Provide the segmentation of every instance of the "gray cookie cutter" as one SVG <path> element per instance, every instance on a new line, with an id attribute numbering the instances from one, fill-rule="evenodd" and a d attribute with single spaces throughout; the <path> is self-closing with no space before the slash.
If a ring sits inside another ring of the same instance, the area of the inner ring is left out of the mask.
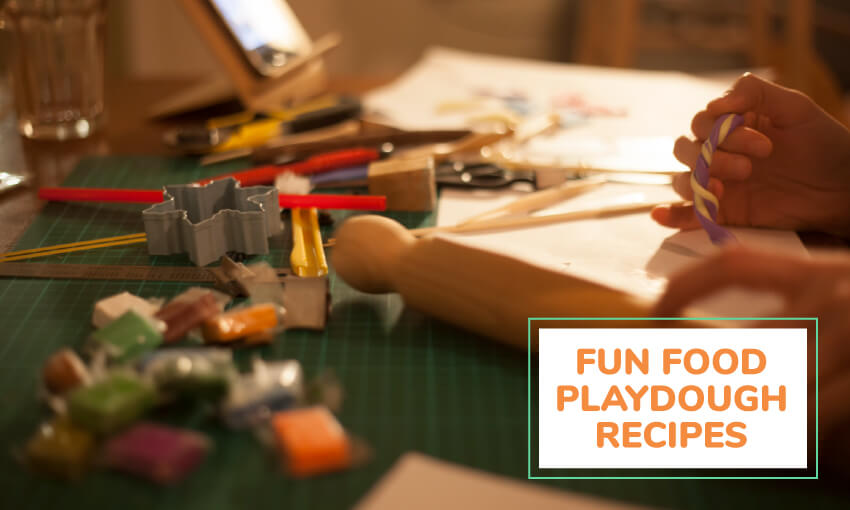
<path id="1" fill-rule="evenodd" d="M 277 190 L 271 186 L 255 186 L 243 188 L 233 177 L 213 181 L 205 185 L 190 184 L 165 186 L 164 201 L 145 209 L 142 213 L 147 239 L 148 250 L 151 255 L 167 255 L 185 252 L 196 265 L 203 266 L 215 261 L 228 252 L 236 252 L 248 254 L 264 254 L 269 252 L 268 238 L 283 231 Z"/>

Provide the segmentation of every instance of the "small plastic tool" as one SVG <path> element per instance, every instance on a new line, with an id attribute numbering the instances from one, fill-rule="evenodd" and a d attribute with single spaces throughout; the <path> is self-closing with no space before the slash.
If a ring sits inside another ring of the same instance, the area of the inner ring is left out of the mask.
<path id="1" fill-rule="evenodd" d="M 287 471 L 295 477 L 305 477 L 345 469 L 351 466 L 353 457 L 351 443 L 343 428 L 327 408 L 318 406 L 276 413 L 272 418 L 272 427 L 279 451 Z"/>
<path id="2" fill-rule="evenodd" d="M 318 221 L 318 213 L 316 208 L 293 208 L 291 217 L 293 244 L 290 260 L 292 270 L 296 275 L 304 277 L 315 277 L 328 275 L 328 267 L 321 236 L 321 232 Z"/>
<path id="3" fill-rule="evenodd" d="M 68 397 L 67 403 L 70 418 L 76 424 L 86 429 L 99 434 L 109 434 L 131 423 L 140 417 L 152 407 L 156 400 L 156 394 L 153 387 L 139 378 L 132 375 L 118 372 L 110 374 L 91 385 L 76 389 Z"/>
<path id="4" fill-rule="evenodd" d="M 304 107 L 287 111 L 273 112 L 266 116 L 259 117 L 249 112 L 211 120 L 204 126 L 176 129 L 165 133 L 164 139 L 168 144 L 188 152 L 222 152 L 256 147 L 283 136 L 329 126 L 357 116 L 360 112 L 361 106 L 357 98 L 347 97 L 334 98 L 326 97 L 312 101 Z"/>
<path id="5" fill-rule="evenodd" d="M 203 462 L 210 447 L 210 441 L 200 433 L 152 423 L 139 423 L 107 441 L 103 449 L 103 463 L 113 469 L 145 478 L 159 484 L 174 484 L 185 478 Z"/>
<path id="6" fill-rule="evenodd" d="M 125 362 L 156 348 L 163 340 L 162 332 L 165 328 L 165 324 L 159 320 L 143 316 L 132 310 L 128 310 L 117 319 L 111 322 L 102 328 L 92 333 L 91 337 L 98 348 L 102 348 L 110 359 L 119 362 Z"/>
<path id="7" fill-rule="evenodd" d="M 205 321 L 202 327 L 205 340 L 214 343 L 226 343 L 231 342 L 255 335 L 262 334 L 277 327 L 279 323 L 277 306 L 265 303 L 234 309 Z"/>
<path id="8" fill-rule="evenodd" d="M 26 444 L 24 453 L 27 464 L 37 471 L 54 477 L 69 479 L 80 478 L 88 468 L 95 446 L 95 440 L 93 435 L 87 431 L 76 426 L 65 418 L 56 418 L 49 422 L 42 424 Z"/>
<path id="9" fill-rule="evenodd" d="M 88 370 L 82 361 L 72 349 L 64 348 L 50 356 L 44 365 L 43 372 L 43 379 L 46 387 L 51 393 L 63 394 L 73 389 L 91 382 L 91 377 Z"/>

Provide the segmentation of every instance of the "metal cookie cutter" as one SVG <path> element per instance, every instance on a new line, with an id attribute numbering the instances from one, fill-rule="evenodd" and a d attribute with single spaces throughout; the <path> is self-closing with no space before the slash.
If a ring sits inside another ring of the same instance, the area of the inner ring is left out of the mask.
<path id="1" fill-rule="evenodd" d="M 229 251 L 250 254 L 264 254 L 269 252 L 268 238 L 282 232 L 283 228 L 280 218 L 280 209 L 277 190 L 272 186 L 257 186 L 242 188 L 234 178 L 226 178 L 203 185 L 190 184 L 165 186 L 164 201 L 146 209 L 142 212 L 147 238 L 148 250 L 151 255 L 167 255 L 185 252 L 196 265 L 203 266 L 215 261 Z"/>

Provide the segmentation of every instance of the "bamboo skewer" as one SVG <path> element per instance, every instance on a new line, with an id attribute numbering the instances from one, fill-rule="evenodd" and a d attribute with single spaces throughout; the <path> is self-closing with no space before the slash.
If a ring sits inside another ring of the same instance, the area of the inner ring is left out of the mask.
<path id="1" fill-rule="evenodd" d="M 0 263 L 61 254 L 100 248 L 146 242 L 146 237 L 145 233 L 138 233 L 112 237 L 48 246 L 37 248 L 14 251 L 0 254 Z"/>
<path id="2" fill-rule="evenodd" d="M 648 211 L 657 206 L 671 203 L 667 201 L 659 201 L 657 202 L 642 202 L 622 204 L 550 215 L 499 219 L 459 225 L 413 229 L 409 232 L 417 237 L 440 233 L 454 233 L 477 232 L 523 228 L 579 220 L 629 214 Z"/>
<path id="3" fill-rule="evenodd" d="M 528 194 L 503 206 L 475 215 L 459 223 L 458 226 L 486 221 L 497 216 L 534 212 L 559 202 L 576 196 L 601 186 L 607 180 L 600 178 L 588 178 L 583 180 L 569 181 L 557 187 L 534 192 Z"/>

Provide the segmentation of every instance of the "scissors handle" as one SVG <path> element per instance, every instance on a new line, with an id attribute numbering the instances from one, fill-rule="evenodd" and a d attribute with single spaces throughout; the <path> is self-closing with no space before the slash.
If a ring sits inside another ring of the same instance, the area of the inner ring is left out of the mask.
<path id="1" fill-rule="evenodd" d="M 468 164 L 447 163 L 440 165 L 436 173 L 436 182 L 440 185 L 466 188 L 495 189 L 506 187 L 517 182 L 528 182 L 536 188 L 536 176 L 534 171 L 515 171 L 506 169 L 489 163 Z"/>

